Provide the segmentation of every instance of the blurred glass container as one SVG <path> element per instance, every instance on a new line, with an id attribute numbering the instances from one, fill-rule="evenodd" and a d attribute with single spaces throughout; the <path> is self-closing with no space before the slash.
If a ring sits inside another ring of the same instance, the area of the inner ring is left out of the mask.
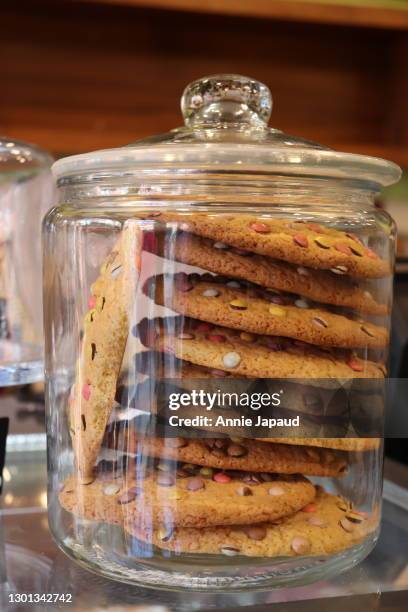
<path id="1" fill-rule="evenodd" d="M 48 153 L 32 145 L 0 136 L 0 386 L 23 384 L 43 379 L 43 338 L 41 272 L 41 222 L 46 212 L 53 205 L 54 189 L 53 182 L 49 169 L 53 159 Z"/>

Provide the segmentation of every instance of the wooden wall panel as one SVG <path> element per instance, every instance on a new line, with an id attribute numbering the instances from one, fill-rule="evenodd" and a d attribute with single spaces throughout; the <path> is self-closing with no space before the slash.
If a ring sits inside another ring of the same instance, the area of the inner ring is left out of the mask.
<path id="1" fill-rule="evenodd" d="M 399 156 L 406 147 L 395 141 L 390 127 L 390 93 L 395 91 L 392 68 L 395 52 L 395 37 L 406 34 L 380 30 L 289 23 L 266 20 L 148 10 L 135 8 L 44 2 L 28 3 L 20 2 L 9 8 L 1 6 L 0 73 L 2 88 L 0 111 L 0 131 L 14 137 L 34 141 L 58 154 L 62 154 L 118 145 L 180 125 L 179 98 L 184 86 L 193 78 L 217 72 L 240 72 L 262 80 L 271 87 L 275 103 L 271 122 L 275 127 L 340 148 L 380 154 L 387 150 Z"/>

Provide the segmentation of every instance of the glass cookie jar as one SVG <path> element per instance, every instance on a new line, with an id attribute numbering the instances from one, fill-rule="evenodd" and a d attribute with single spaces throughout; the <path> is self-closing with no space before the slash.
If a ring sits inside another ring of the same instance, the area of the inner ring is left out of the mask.
<path id="1" fill-rule="evenodd" d="M 43 353 L 43 316 L 41 282 L 41 225 L 43 217 L 55 202 L 55 189 L 50 170 L 53 159 L 48 153 L 33 145 L 0 136 L 0 219 L 1 223 L 0 258 L 0 386 L 24 384 L 42 380 L 44 376 Z"/>
<path id="2" fill-rule="evenodd" d="M 373 204 L 378 191 L 399 179 L 400 168 L 384 160 L 336 152 L 267 127 L 273 101 L 265 84 L 237 75 L 219 75 L 194 81 L 181 97 L 185 127 L 129 146 L 61 159 L 53 166 L 61 200 L 44 222 L 44 287 L 49 457 L 49 515 L 53 536 L 66 553 L 96 571 L 116 579 L 159 588 L 217 590 L 263 589 L 318 580 L 353 566 L 368 554 L 378 538 L 380 518 L 384 384 L 386 380 L 395 232 L 393 220 Z"/>

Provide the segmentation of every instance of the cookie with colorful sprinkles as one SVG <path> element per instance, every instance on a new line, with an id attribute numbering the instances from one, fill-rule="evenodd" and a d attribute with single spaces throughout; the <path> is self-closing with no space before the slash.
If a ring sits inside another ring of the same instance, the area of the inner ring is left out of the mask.
<path id="1" fill-rule="evenodd" d="M 116 391 L 116 386 L 129 331 L 129 312 L 135 293 L 135 288 L 138 278 L 137 254 L 141 249 L 141 238 L 137 223 L 129 220 L 124 226 L 118 243 L 101 268 L 101 274 L 94 286 L 89 302 L 90 308 L 84 319 L 83 334 L 80 358 L 77 365 L 76 379 L 69 399 L 70 430 L 77 468 L 82 478 L 87 479 L 91 476 L 108 420 L 111 412 Z"/>
<path id="2" fill-rule="evenodd" d="M 169 462 L 165 471 L 162 463 L 156 463 L 152 470 L 129 473 L 125 478 L 96 478 L 86 486 L 73 476 L 68 478 L 59 496 L 62 507 L 78 516 L 110 523 L 120 523 L 122 519 L 129 525 L 161 524 L 201 527 L 214 525 L 251 524 L 275 519 L 292 514 L 314 500 L 316 492 L 313 484 L 300 475 L 254 474 L 246 472 L 223 470 L 213 471 L 190 464 L 180 465 Z"/>
<path id="3" fill-rule="evenodd" d="M 339 314 L 333 313 L 302 300 L 287 301 L 278 295 L 243 287 L 224 279 L 220 282 L 215 279 L 205 280 L 206 276 L 179 274 L 173 275 L 161 275 L 149 278 L 145 286 L 145 292 L 158 304 L 169 308 L 182 315 L 250 333 L 283 336 L 321 346 L 351 348 L 382 348 L 386 346 L 388 339 L 387 329 L 365 321 L 357 321 Z"/>
<path id="4" fill-rule="evenodd" d="M 131 424 L 130 429 L 117 431 L 115 436 L 111 436 L 111 442 L 123 452 L 139 456 L 144 455 L 166 460 L 174 460 L 189 464 L 195 464 L 209 468 L 225 470 L 240 470 L 250 472 L 273 472 L 281 474 L 293 474 L 300 473 L 306 476 L 323 476 L 338 477 L 345 473 L 347 466 L 347 461 L 343 454 L 325 449 L 317 449 L 311 452 L 309 448 L 305 447 L 277 444 L 269 444 L 245 438 L 236 439 L 222 438 L 207 438 L 203 439 L 178 437 L 174 438 L 151 437 L 141 436 Z"/>
<path id="5" fill-rule="evenodd" d="M 382 259 L 371 249 L 362 243 L 359 237 L 353 233 L 344 232 L 315 223 L 298 220 L 262 216 L 222 214 L 198 213 L 163 212 L 156 216 L 156 220 L 181 230 L 246 251 L 299 265 L 317 269 L 330 270 L 333 274 L 353 276 L 357 278 L 381 278 L 391 274 L 390 264 Z"/>
<path id="6" fill-rule="evenodd" d="M 209 368 L 231 372 L 243 377 L 260 378 L 316 378 L 320 379 L 331 378 L 384 378 L 383 365 L 361 359 L 349 351 L 324 349 L 298 341 L 280 337 L 262 336 L 230 329 L 198 321 L 185 319 L 181 316 L 167 319 L 142 320 L 134 331 L 139 337 L 142 343 L 148 348 L 173 355 L 180 359 Z"/>
<path id="7" fill-rule="evenodd" d="M 218 526 L 201 529 L 181 527 L 172 529 L 164 526 L 156 528 L 141 528 L 136 524 L 129 521 L 125 523 L 127 531 L 141 540 L 165 550 L 169 550 L 178 553 L 203 553 L 230 556 L 272 557 L 321 556 L 337 553 L 356 545 L 378 528 L 378 511 L 371 514 L 354 510 L 351 504 L 342 498 L 325 492 L 319 487 L 316 499 L 291 516 L 268 523 L 253 525 Z"/>
<path id="8" fill-rule="evenodd" d="M 154 244 L 146 243 L 146 247 L 158 255 L 174 259 L 185 264 L 192 265 L 235 280 L 245 280 L 269 289 L 291 293 L 314 301 L 350 309 L 371 315 L 384 316 L 389 310 L 389 305 L 377 302 L 369 291 L 359 287 L 357 283 L 348 277 L 335 274 L 329 271 L 312 269 L 267 257 L 232 247 L 225 243 L 215 241 L 192 234 L 181 232 L 168 243 L 166 239 L 166 234 L 158 232 Z"/>

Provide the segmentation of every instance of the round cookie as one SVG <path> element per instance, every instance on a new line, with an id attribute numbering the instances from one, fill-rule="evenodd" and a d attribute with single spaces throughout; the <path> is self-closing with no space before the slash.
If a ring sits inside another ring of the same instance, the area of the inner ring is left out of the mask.
<path id="1" fill-rule="evenodd" d="M 173 276 L 162 275 L 149 278 L 144 289 L 156 303 L 171 309 L 180 314 L 219 325 L 252 333 L 288 337 L 319 346 L 350 348 L 384 348 L 388 340 L 388 334 L 386 329 L 364 321 L 355 321 L 342 315 L 335 314 L 319 308 L 310 307 L 305 300 L 298 301 L 291 305 L 285 304 L 283 299 L 273 294 L 267 298 L 262 292 L 260 296 L 256 290 L 232 287 L 230 283 L 208 282 L 194 275 L 180 273 Z M 171 286 L 171 291 L 165 290 Z"/>
<path id="2" fill-rule="evenodd" d="M 188 232 L 247 251 L 311 268 L 331 270 L 335 274 L 342 275 L 346 274 L 361 278 L 380 278 L 392 274 L 389 263 L 379 258 L 377 254 L 363 244 L 357 236 L 320 225 L 291 219 L 280 219 L 264 216 L 200 213 L 181 213 L 163 212 L 155 213 L 155 220 L 165 223 L 178 224 L 178 229 Z"/>
<path id="3" fill-rule="evenodd" d="M 169 525 L 203 527 L 213 525 L 250 524 L 272 520 L 291 514 L 314 500 L 316 488 L 306 479 L 301 476 L 281 476 L 265 474 L 259 475 L 246 472 L 228 471 L 215 472 L 210 478 L 200 474 L 200 466 L 189 465 L 184 468 L 167 462 L 167 469 L 149 470 L 145 478 L 135 479 L 138 463 L 130 476 L 130 471 L 125 479 L 96 478 L 91 484 L 82 485 L 73 476 L 68 479 L 59 497 L 62 507 L 85 519 L 99 520 L 117 524 L 123 520 L 136 526 L 165 524 Z"/>
<path id="4" fill-rule="evenodd" d="M 123 452 L 139 455 L 145 455 L 161 459 L 165 459 L 225 470 L 240 470 L 250 472 L 265 472 L 283 474 L 302 474 L 306 476 L 321 476 L 338 477 L 345 473 L 347 466 L 346 456 L 324 449 L 311 449 L 306 447 L 285 445 L 268 444 L 248 439 L 233 440 L 226 438 L 207 438 L 203 439 L 189 438 L 158 438 L 138 437 L 137 432 L 132 427 L 127 431 L 119 430 L 118 435 L 112 435 L 108 445 L 116 447 Z"/>
<path id="5" fill-rule="evenodd" d="M 219 526 L 202 529 L 190 528 L 171 528 L 164 526 L 154 529 L 147 527 L 143 529 L 131 522 L 125 522 L 125 528 L 130 534 L 147 543 L 153 544 L 161 549 L 173 551 L 177 553 L 202 553 L 232 556 L 239 555 L 261 557 L 288 557 L 325 555 L 337 553 L 359 543 L 369 534 L 378 528 L 378 513 L 374 513 L 370 517 L 352 510 L 350 504 L 341 498 L 319 490 L 313 503 L 307 505 L 304 509 L 289 517 L 270 523 L 247 526 Z"/>
<path id="6" fill-rule="evenodd" d="M 263 287 L 291 293 L 308 298 L 313 301 L 348 308 L 368 314 L 380 316 L 386 315 L 389 310 L 388 306 L 377 302 L 373 297 L 370 292 L 361 288 L 349 278 L 336 275 L 329 271 L 315 270 L 254 254 L 249 251 L 245 252 L 235 249 L 222 242 L 217 242 L 191 234 L 180 232 L 176 239 L 171 241 L 171 251 L 167 251 L 167 244 L 164 236 L 159 236 L 152 250 L 156 253 L 165 257 L 170 256 L 180 262 L 207 270 L 213 273 L 236 279 L 243 279 Z"/>
<path id="7" fill-rule="evenodd" d="M 174 355 L 178 358 L 192 363 L 210 368 L 234 373 L 244 377 L 265 378 L 321 379 L 330 378 L 384 378 L 383 365 L 361 360 L 349 352 L 319 349 L 313 346 L 291 340 L 266 336 L 257 336 L 207 324 L 204 328 L 203 323 L 174 316 L 172 325 L 164 324 L 162 319 L 142 320 L 135 331 L 139 336 L 141 341 L 146 347 Z"/>
<path id="8" fill-rule="evenodd" d="M 381 441 L 379 438 L 296 438 L 289 438 L 283 437 L 281 438 L 260 438 L 259 440 L 264 442 L 294 445 L 310 446 L 324 448 L 328 448 L 345 451 L 366 451 L 379 449 Z"/>

